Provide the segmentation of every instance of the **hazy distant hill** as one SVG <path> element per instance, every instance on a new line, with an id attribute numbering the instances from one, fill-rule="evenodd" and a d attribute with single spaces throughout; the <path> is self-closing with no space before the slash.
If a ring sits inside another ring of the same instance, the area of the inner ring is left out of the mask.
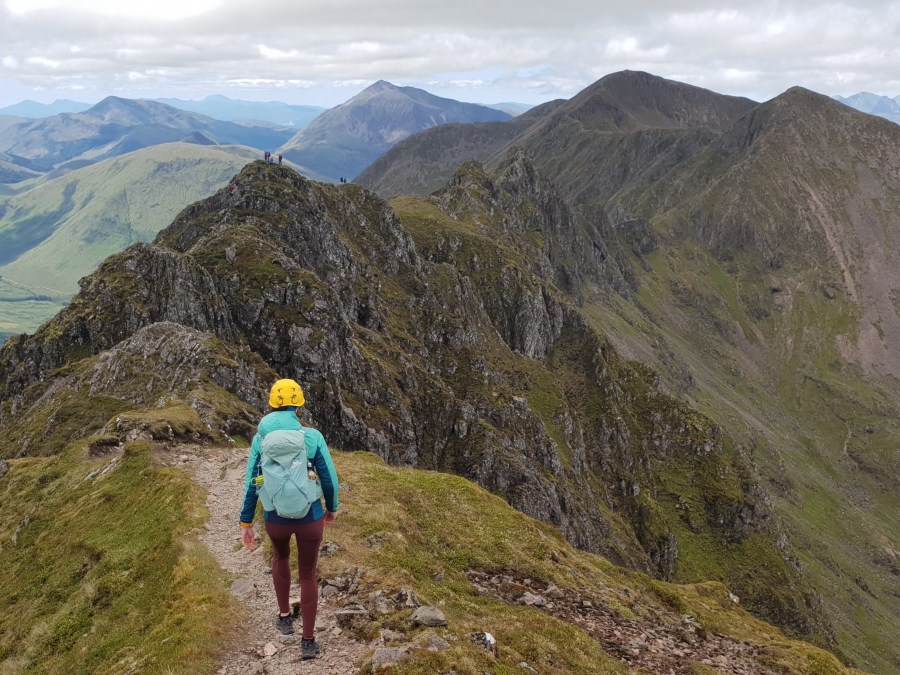
<path id="1" fill-rule="evenodd" d="M 515 117 L 524 113 L 536 106 L 530 104 L 526 104 L 514 102 L 500 102 L 502 103 L 489 104 L 485 104 L 487 107 L 505 112 Z"/>
<path id="2" fill-rule="evenodd" d="M 262 149 L 275 147 L 289 137 L 291 132 L 262 127 L 251 127 L 217 120 L 152 101 L 109 97 L 82 113 L 64 113 L 41 119 L 9 125 L 0 130 L 0 148 L 14 164 L 33 171 L 46 172 L 72 160 L 96 161 L 153 145 L 179 141 L 199 131 L 218 144 L 237 144 Z"/>
<path id="3" fill-rule="evenodd" d="M 891 637 L 900 631 L 895 579 L 900 572 L 900 454 L 900 304 L 900 127 L 797 87 L 762 105 L 637 73 L 619 73 L 603 79 L 510 137 L 511 124 L 457 129 L 453 137 L 430 129 L 397 145 L 358 179 L 386 195 L 424 191 L 461 156 L 452 149 L 478 143 L 494 151 L 485 164 L 496 167 L 514 145 L 533 157 L 537 172 L 551 180 L 574 211 L 605 233 L 604 263 L 621 268 L 626 283 L 612 295 L 598 282 L 584 284 L 583 309 L 623 353 L 659 369 L 668 385 L 727 429 L 760 467 L 800 569 L 823 599 L 822 617 L 833 623 L 839 647 L 850 659 L 876 672 L 898 672 L 900 648 Z M 688 532 L 677 534 L 679 559 L 705 555 L 703 545 Z"/>
<path id="4" fill-rule="evenodd" d="M 20 166 L 12 161 L 10 157 L 4 153 L 0 152 L 0 184 L 14 183 L 41 175 L 38 171 Z"/>
<path id="5" fill-rule="evenodd" d="M 62 113 L 75 113 L 82 112 L 90 108 L 93 104 L 65 99 L 58 99 L 53 102 L 48 104 L 41 103 L 31 100 L 26 100 L 0 109 L 0 114 L 15 115 L 31 118 L 41 118 Z"/>
<path id="6" fill-rule="evenodd" d="M 400 87 L 380 80 L 344 103 L 323 113 L 286 143 L 278 151 L 288 158 L 335 180 L 341 177 L 352 179 L 381 154 L 400 141 L 415 133 L 438 125 L 455 122 L 465 123 L 509 120 L 511 115 L 483 106 L 442 98 L 412 87 Z"/>
<path id="7" fill-rule="evenodd" d="M 900 96 L 892 98 L 867 92 L 860 92 L 849 97 L 835 96 L 833 98 L 847 105 L 863 112 L 879 116 L 894 122 L 900 124 Z"/>
<path id="8" fill-rule="evenodd" d="M 12 303 L 42 295 L 62 300 L 76 291 L 78 279 L 92 272 L 104 258 L 138 241 L 149 241 L 187 204 L 227 185 L 230 178 L 248 161 L 259 156 L 254 149 L 236 146 L 204 146 L 193 144 L 176 143 L 160 145 L 106 160 L 68 173 L 60 178 L 36 180 L 28 189 L 7 197 L 0 196 L 0 275 L 8 282 L 14 282 L 0 298 L 6 321 L 15 324 L 5 332 L 31 331 L 57 311 L 52 305 L 27 306 L 28 312 L 16 323 L 10 317 L 26 309 L 26 305 Z"/>
<path id="9" fill-rule="evenodd" d="M 302 129 L 327 109 L 319 106 L 293 105 L 278 101 L 249 101 L 234 99 L 221 95 L 210 95 L 201 100 L 186 100 L 174 98 L 160 98 L 156 101 L 184 110 L 199 113 L 220 120 L 230 121 L 246 124 L 254 120 L 263 121 L 282 126 L 289 126 L 295 129 Z"/>

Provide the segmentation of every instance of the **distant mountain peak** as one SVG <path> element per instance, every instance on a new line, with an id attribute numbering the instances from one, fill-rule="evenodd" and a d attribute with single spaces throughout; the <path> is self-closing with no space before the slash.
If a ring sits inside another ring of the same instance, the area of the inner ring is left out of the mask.
<path id="1" fill-rule="evenodd" d="M 863 91 L 847 97 L 839 96 L 835 96 L 834 99 L 845 105 L 860 111 L 866 113 L 878 116 L 900 124 L 900 96 L 893 98 L 886 96 Z"/>
<path id="2" fill-rule="evenodd" d="M 468 123 L 492 121 L 508 121 L 512 117 L 507 113 L 479 105 L 440 97 L 415 87 L 400 87 L 384 80 L 378 80 L 346 102 L 324 113 L 297 134 L 279 150 L 286 158 L 336 180 L 340 177 L 352 178 L 358 175 L 379 156 L 398 142 L 417 132 L 447 123 Z"/>
<path id="3" fill-rule="evenodd" d="M 133 100 L 111 95 L 104 98 L 93 106 L 90 110 L 118 105 L 119 106 L 127 106 L 135 102 Z"/>

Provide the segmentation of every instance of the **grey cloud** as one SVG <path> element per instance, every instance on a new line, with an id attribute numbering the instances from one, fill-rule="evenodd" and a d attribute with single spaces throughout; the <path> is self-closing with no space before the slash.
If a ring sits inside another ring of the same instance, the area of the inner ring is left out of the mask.
<path id="1" fill-rule="evenodd" d="M 549 3 L 460 0 L 452 4 L 403 0 L 313 0 L 297 4 L 260 0 L 252 4 L 224 0 L 209 12 L 177 21 L 86 15 L 72 2 L 55 11 L 13 14 L 0 4 L 0 78 L 48 88 L 74 86 L 127 93 L 129 87 L 223 86 L 239 87 L 330 87 L 336 82 L 369 81 L 380 78 L 422 86 L 434 80 L 442 87 L 490 94 L 491 88 L 518 91 L 532 99 L 569 96 L 606 73 L 626 68 L 646 70 L 721 91 L 763 99 L 798 84 L 827 93 L 852 93 L 858 87 L 893 95 L 900 92 L 896 64 L 900 62 L 896 36 L 900 20 L 900 0 L 873 0 L 862 9 L 846 3 L 820 4 L 811 0 L 753 3 L 700 0 L 676 5 L 660 0 L 630 3 L 559 0 Z"/>

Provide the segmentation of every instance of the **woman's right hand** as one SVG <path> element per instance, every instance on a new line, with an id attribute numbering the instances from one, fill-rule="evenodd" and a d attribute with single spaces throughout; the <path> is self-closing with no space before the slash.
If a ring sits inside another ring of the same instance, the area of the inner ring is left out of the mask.
<path id="1" fill-rule="evenodd" d="M 255 543 L 255 535 L 254 531 L 252 527 L 245 527 L 241 526 L 242 534 L 242 543 L 245 548 L 252 551 Z"/>
<path id="2" fill-rule="evenodd" d="M 336 512 L 326 511 L 324 518 L 325 520 L 325 525 L 329 525 L 334 523 L 336 518 Z"/>

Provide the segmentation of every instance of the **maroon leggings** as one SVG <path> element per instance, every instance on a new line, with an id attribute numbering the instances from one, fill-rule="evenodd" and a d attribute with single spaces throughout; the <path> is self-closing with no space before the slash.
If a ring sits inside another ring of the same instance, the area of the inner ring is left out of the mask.
<path id="1" fill-rule="evenodd" d="M 314 635 L 318 596 L 317 575 L 317 560 L 324 529 L 324 517 L 312 522 L 294 525 L 286 525 L 265 521 L 266 531 L 273 545 L 272 575 L 280 612 L 283 616 L 290 611 L 289 597 L 291 577 L 290 568 L 290 547 L 291 535 L 296 535 L 299 564 L 299 577 L 303 638 L 312 639 Z"/>

